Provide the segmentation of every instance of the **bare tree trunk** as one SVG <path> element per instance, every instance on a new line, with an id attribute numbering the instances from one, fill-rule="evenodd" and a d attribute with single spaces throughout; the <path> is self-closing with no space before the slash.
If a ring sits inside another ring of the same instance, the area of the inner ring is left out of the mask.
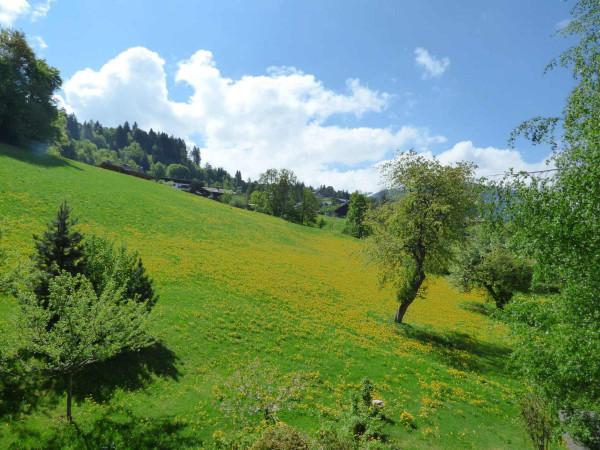
<path id="1" fill-rule="evenodd" d="M 403 323 L 403 319 L 406 312 L 412 301 L 408 302 L 401 302 L 396 313 L 395 318 L 395 322 L 398 323 Z"/>
<path id="2" fill-rule="evenodd" d="M 67 420 L 72 423 L 72 397 L 73 379 L 73 375 L 69 373 L 67 383 L 67 399 L 66 412 Z"/>
<path id="3" fill-rule="evenodd" d="M 418 270 L 415 274 L 410 284 L 410 288 L 403 292 L 398 294 L 398 299 L 400 304 L 396 313 L 395 318 L 395 323 L 403 323 L 403 319 L 409 307 L 415 299 L 422 284 L 425 279 L 425 274 L 422 270 Z"/>

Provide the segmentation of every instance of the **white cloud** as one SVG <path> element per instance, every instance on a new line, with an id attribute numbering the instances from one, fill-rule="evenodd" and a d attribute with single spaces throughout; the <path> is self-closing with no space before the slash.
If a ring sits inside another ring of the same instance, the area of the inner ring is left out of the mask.
<path id="1" fill-rule="evenodd" d="M 345 127 L 331 124 L 331 118 L 340 114 L 352 115 L 358 118 L 367 113 L 380 113 L 387 107 L 389 95 L 371 89 L 354 79 L 348 80 L 344 92 L 335 92 L 327 88 L 314 76 L 291 67 L 270 67 L 265 74 L 244 76 L 236 80 L 222 76 L 210 51 L 201 50 L 178 64 L 174 79 L 191 87 L 193 92 L 186 102 L 177 102 L 169 99 L 165 61 L 156 53 L 142 47 L 135 47 L 122 52 L 98 70 L 86 69 L 79 71 L 64 83 L 64 104 L 82 120 L 98 120 L 108 125 L 135 121 L 142 127 L 165 131 L 200 144 L 204 160 L 232 171 L 240 169 L 244 177 L 255 178 L 270 166 L 292 168 L 302 180 L 313 185 L 326 184 L 346 189 L 377 190 L 380 186 L 376 166 L 381 161 L 390 158 L 396 150 L 413 148 L 418 151 L 429 152 L 431 147 L 445 142 L 445 137 L 431 134 L 427 129 L 410 126 L 397 128 Z M 462 154 L 495 167 L 496 162 L 486 159 L 487 148 L 481 154 L 473 150 L 469 155 L 460 143 L 442 154 L 450 161 Z M 500 154 L 500 166 L 506 161 L 505 154 Z"/>
<path id="2" fill-rule="evenodd" d="M 28 16 L 33 21 L 35 21 L 46 16 L 55 0 L 47 0 L 36 3 L 32 6 L 28 0 L 0 0 L 0 25 L 10 26 L 20 18 Z"/>
<path id="3" fill-rule="evenodd" d="M 31 21 L 35 21 L 46 16 L 55 0 L 45 0 L 45 1 L 37 3 L 33 8 L 31 15 Z"/>
<path id="4" fill-rule="evenodd" d="M 460 141 L 451 148 L 437 155 L 437 157 L 443 164 L 452 164 L 461 161 L 469 161 L 473 162 L 478 166 L 477 173 L 480 176 L 488 176 L 502 174 L 509 169 L 513 169 L 517 171 L 533 171 L 546 169 L 549 167 L 545 164 L 545 160 L 534 163 L 529 163 L 524 160 L 520 152 L 514 149 L 500 149 L 493 147 L 477 147 L 470 141 Z"/>
<path id="5" fill-rule="evenodd" d="M 41 36 L 33 36 L 31 39 L 32 42 L 34 46 L 36 46 L 39 50 L 43 50 L 49 47 L 48 46 L 47 44 Z"/>
<path id="6" fill-rule="evenodd" d="M 30 3 L 26 0 L 0 0 L 0 25 L 9 26 L 13 24 L 20 16 L 27 14 L 30 10 Z"/>
<path id="7" fill-rule="evenodd" d="M 424 71 L 422 75 L 424 79 L 432 78 L 441 76 L 450 66 L 450 60 L 447 56 L 439 59 L 430 54 L 427 50 L 421 47 L 419 47 L 414 50 L 415 56 L 415 61 L 418 66 L 422 67 Z"/>

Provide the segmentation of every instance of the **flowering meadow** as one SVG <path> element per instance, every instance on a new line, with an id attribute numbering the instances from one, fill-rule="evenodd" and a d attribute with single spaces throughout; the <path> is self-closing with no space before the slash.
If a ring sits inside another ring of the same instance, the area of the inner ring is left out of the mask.
<path id="1" fill-rule="evenodd" d="M 209 442 L 239 427 L 218 403 L 224 381 L 246 367 L 263 367 L 280 374 L 281 383 L 292 374 L 301 374 L 305 385 L 289 407 L 279 412 L 279 419 L 309 434 L 315 432 L 323 422 L 334 420 L 348 406 L 350 393 L 368 376 L 375 388 L 374 398 L 383 400 L 390 422 L 386 430 L 406 448 L 507 449 L 528 447 L 526 433 L 516 419 L 519 381 L 512 379 L 507 367 L 511 347 L 505 328 L 488 318 L 481 294 L 459 292 L 442 277 L 429 280 L 424 298 L 418 298 L 405 316 L 406 328 L 393 323 L 396 304 L 392 290 L 379 287 L 374 268 L 365 263 L 361 241 L 326 228 L 301 227 L 264 214 L 238 209 L 148 181 L 49 156 L 31 156 L 8 146 L 0 146 L 0 222 L 10 267 L 25 263 L 33 247 L 31 235 L 42 231 L 61 201 L 68 200 L 84 234 L 92 233 L 108 237 L 140 253 L 161 298 L 153 312 L 153 330 L 160 339 L 161 348 L 146 365 L 144 375 L 126 373 L 130 365 L 115 366 L 110 393 L 99 388 L 78 398 L 77 415 L 82 427 L 96 418 L 128 410 L 142 421 L 166 420 L 181 427 L 179 432 Z M 58 389 L 37 392 L 44 401 L 0 422 L 0 448 L 41 435 L 61 420 L 63 396 Z M 15 300 L 7 296 L 0 298 L 0 334 L 6 347 L 18 341 Z M 245 426 L 260 426 L 260 417 Z"/>

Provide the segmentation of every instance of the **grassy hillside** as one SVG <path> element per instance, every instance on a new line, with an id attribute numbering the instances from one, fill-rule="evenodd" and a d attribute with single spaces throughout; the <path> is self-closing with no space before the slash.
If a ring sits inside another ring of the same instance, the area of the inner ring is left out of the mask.
<path id="1" fill-rule="evenodd" d="M 33 156 L 21 150 L 0 145 L 0 223 L 5 231 L 11 263 L 24 259 L 32 250 L 31 234 L 41 232 L 63 198 L 69 201 L 84 230 L 116 239 L 141 253 L 161 297 L 154 312 L 154 330 L 164 343 L 141 359 L 118 365 L 101 385 L 91 376 L 92 397 L 80 398 L 73 414 L 81 423 L 99 417 L 109 404 L 118 409 L 127 408 L 140 420 L 167 419 L 178 426 L 180 434 L 210 440 L 214 432 L 231 429 L 231 423 L 218 408 L 214 391 L 232 372 L 259 358 L 262 365 L 275 367 L 283 374 L 302 370 L 313 382 L 296 409 L 281 414 L 283 420 L 310 433 L 349 401 L 350 390 L 366 376 L 373 380 L 391 418 L 397 422 L 404 410 L 415 416 L 416 430 L 408 430 L 399 423 L 388 428 L 408 448 L 494 448 L 528 448 L 524 431 L 515 418 L 518 410 L 512 400 L 515 384 L 504 367 L 508 352 L 505 331 L 485 317 L 480 297 L 456 292 L 442 278 L 429 282 L 426 298 L 416 300 L 405 318 L 411 326 L 402 331 L 391 321 L 396 304 L 390 290 L 379 290 L 375 272 L 363 263 L 360 242 L 330 230 L 298 226 L 266 215 L 237 209 L 151 182 L 48 156 Z M 37 439 L 35 433 L 46 434 L 49 426 L 61 419 L 64 398 L 50 390 L 29 414 L 0 426 L 0 448 L 20 439 L 20 446 Z M 14 299 L 4 298 L 0 300 L 0 334 L 9 337 L 16 334 Z"/>

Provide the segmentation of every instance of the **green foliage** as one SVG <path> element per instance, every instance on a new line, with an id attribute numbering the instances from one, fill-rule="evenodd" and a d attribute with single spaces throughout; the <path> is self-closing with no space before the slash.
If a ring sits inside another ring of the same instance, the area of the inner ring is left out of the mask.
<path id="1" fill-rule="evenodd" d="M 192 162 L 197 166 L 200 166 L 201 162 L 201 158 L 200 149 L 197 147 L 195 145 L 190 153 L 192 158 Z"/>
<path id="2" fill-rule="evenodd" d="M 250 450 L 309 450 L 309 441 L 295 429 L 282 423 L 277 423 L 277 424 L 266 429 L 259 438 L 250 448 Z"/>
<path id="3" fill-rule="evenodd" d="M 58 70 L 50 66 L 43 60 L 37 58 L 29 46 L 23 33 L 10 30 L 0 30 L 0 141 L 15 144 L 25 144 L 35 141 L 45 141 L 55 135 L 54 124 L 57 114 L 57 110 L 53 97 L 54 92 L 60 88 L 62 82 Z"/>
<path id="4" fill-rule="evenodd" d="M 293 209 L 295 204 L 295 187 L 298 182 L 296 176 L 291 170 L 285 169 L 269 169 L 261 175 L 258 182 L 262 191 L 267 193 L 268 209 L 274 216 L 279 217 L 288 216 L 293 213 Z"/>
<path id="5" fill-rule="evenodd" d="M 545 282 L 551 281 L 561 286 L 561 294 L 540 306 L 532 301 L 514 307 L 508 316 L 518 340 L 515 356 L 518 366 L 532 385 L 538 386 L 555 414 L 563 410 L 565 426 L 583 441 L 598 431 L 593 429 L 583 430 L 579 418 L 589 413 L 600 415 L 600 334 L 597 327 L 600 320 L 600 222 L 598 218 L 598 199 L 600 195 L 600 54 L 600 4 L 594 0 L 578 0 L 573 9 L 573 18 L 561 33 L 578 38 L 578 43 L 550 64 L 550 68 L 560 65 L 571 68 L 576 84 L 568 98 L 562 116 L 558 119 L 539 119 L 523 124 L 516 132 L 538 143 L 550 143 L 558 149 L 552 160 L 557 170 L 551 176 L 539 177 L 522 175 L 509 180 L 500 192 L 509 194 L 502 200 L 507 204 L 506 215 L 513 225 L 513 239 L 518 248 L 536 262 L 536 270 Z M 563 130 L 563 136 L 554 135 L 557 130 Z M 560 122 L 561 127 L 551 125 Z"/>
<path id="6" fill-rule="evenodd" d="M 89 365 L 106 360 L 124 351 L 135 351 L 147 346 L 153 341 L 147 331 L 148 312 L 144 305 L 125 299 L 123 289 L 111 284 L 104 289 L 101 295 L 97 296 L 91 283 L 84 277 L 63 272 L 50 281 L 47 306 L 42 307 L 33 293 L 22 292 L 20 296 L 21 310 L 21 329 L 29 350 L 40 358 L 46 370 L 67 378 L 67 418 L 71 420 L 71 403 L 73 376 Z M 53 327 L 46 326 L 53 319 Z"/>
<path id="7" fill-rule="evenodd" d="M 234 195 L 229 202 L 229 205 L 237 208 L 246 209 L 247 205 L 245 199 L 245 197 L 241 195 Z"/>
<path id="8" fill-rule="evenodd" d="M 351 409 L 342 413 L 338 421 L 329 424 L 322 428 L 317 435 L 318 441 L 323 448 L 332 449 L 356 449 L 379 448 L 394 448 L 387 445 L 390 436 L 384 431 L 385 424 L 389 422 L 384 413 L 384 407 L 373 404 L 373 395 L 374 387 L 369 379 L 363 379 L 360 387 L 352 396 Z"/>
<path id="9" fill-rule="evenodd" d="M 154 291 L 151 279 L 147 273 L 139 253 L 128 251 L 125 246 L 116 247 L 113 243 L 103 238 L 92 235 L 84 239 L 83 250 L 85 257 L 85 267 L 82 273 L 91 281 L 97 295 L 101 296 L 106 289 L 121 289 L 125 299 L 144 304 L 149 310 L 153 307 L 159 298 Z"/>
<path id="10" fill-rule="evenodd" d="M 556 419 L 547 408 L 543 398 L 538 394 L 534 392 L 527 392 L 519 400 L 521 408 L 521 418 L 531 438 L 533 445 L 536 450 L 547 450 L 553 437 L 554 430 L 556 426 Z"/>
<path id="11" fill-rule="evenodd" d="M 63 271 L 74 275 L 82 272 L 85 264 L 82 248 L 83 235 L 73 228 L 77 223 L 76 219 L 71 218 L 71 209 L 64 201 L 59 208 L 55 219 L 47 225 L 47 229 L 42 236 L 34 236 L 35 250 L 33 257 L 37 280 L 34 289 L 43 305 L 48 292 L 48 285 L 52 277 L 59 275 Z"/>
<path id="12" fill-rule="evenodd" d="M 271 212 L 268 193 L 256 190 L 250 195 L 249 204 L 254 210 L 263 213 L 270 214 Z"/>
<path id="13" fill-rule="evenodd" d="M 346 220 L 346 227 L 344 231 L 352 236 L 359 238 L 367 237 L 370 232 L 369 226 L 367 222 L 367 215 L 369 208 L 368 200 L 366 196 L 355 191 L 350 197 L 347 217 Z"/>
<path id="14" fill-rule="evenodd" d="M 532 277 L 532 266 L 528 261 L 518 258 L 497 238 L 495 239 L 489 230 L 481 229 L 473 229 L 469 239 L 458 246 L 456 262 L 453 267 L 452 278 L 459 287 L 466 291 L 476 288 L 485 289 L 491 300 L 495 302 L 497 308 L 503 308 L 512 298 L 515 292 L 527 292 L 530 288 Z"/>
<path id="15" fill-rule="evenodd" d="M 229 193 L 224 193 L 219 197 L 219 201 L 222 203 L 226 204 L 230 204 L 233 198 L 233 195 Z"/>
<path id="16" fill-rule="evenodd" d="M 300 206 L 299 223 L 306 225 L 311 225 L 316 223 L 318 211 L 320 206 L 318 201 L 315 195 L 311 189 L 307 188 L 302 188 L 302 198 Z"/>
<path id="17" fill-rule="evenodd" d="M 379 268 L 381 282 L 391 284 L 397 289 L 397 298 L 400 304 L 395 320 L 401 322 L 406 311 L 418 294 L 427 273 L 444 273 L 453 257 L 453 248 L 463 239 L 469 220 L 475 212 L 476 193 L 473 184 L 473 166 L 468 163 L 460 163 L 455 166 L 445 166 L 435 159 L 430 160 L 413 152 L 399 154 L 397 158 L 383 167 L 384 176 L 392 187 L 401 187 L 404 194 L 395 203 L 387 203 L 372 211 L 369 222 L 372 232 L 369 242 L 368 252 L 371 259 Z"/>
<path id="18" fill-rule="evenodd" d="M 132 162 L 137 166 L 141 167 L 144 171 L 149 169 L 150 165 L 149 164 L 148 157 L 138 142 L 134 142 L 120 150 L 119 154 L 122 160 L 126 161 L 129 165 L 133 165 Z"/>
<path id="19" fill-rule="evenodd" d="M 268 424 L 274 424 L 279 421 L 278 412 L 287 409 L 291 409 L 293 404 L 306 386 L 300 373 L 282 374 L 270 367 L 263 364 L 257 359 L 242 369 L 238 369 L 224 384 L 217 389 L 216 395 L 221 409 L 238 425 L 248 425 L 252 423 L 252 418 L 259 418 Z"/>
<path id="20" fill-rule="evenodd" d="M 3 238 L 4 234 L 2 227 L 0 227 L 0 294 L 1 294 L 7 291 L 7 282 L 5 273 L 5 268 L 6 252 L 4 246 Z"/>
<path id="21" fill-rule="evenodd" d="M 163 163 L 159 162 L 157 162 L 152 164 L 150 169 L 150 173 L 154 178 L 154 179 L 158 180 L 166 177 L 167 171 L 166 167 Z"/>
<path id="22" fill-rule="evenodd" d="M 167 177 L 171 178 L 178 179 L 186 180 L 190 178 L 190 172 L 189 168 L 181 164 L 170 164 L 167 168 Z"/>
<path id="23" fill-rule="evenodd" d="M 203 187 L 204 187 L 204 182 L 196 178 L 195 177 L 190 183 L 190 192 L 195 193 L 199 193 L 201 192 Z"/>

